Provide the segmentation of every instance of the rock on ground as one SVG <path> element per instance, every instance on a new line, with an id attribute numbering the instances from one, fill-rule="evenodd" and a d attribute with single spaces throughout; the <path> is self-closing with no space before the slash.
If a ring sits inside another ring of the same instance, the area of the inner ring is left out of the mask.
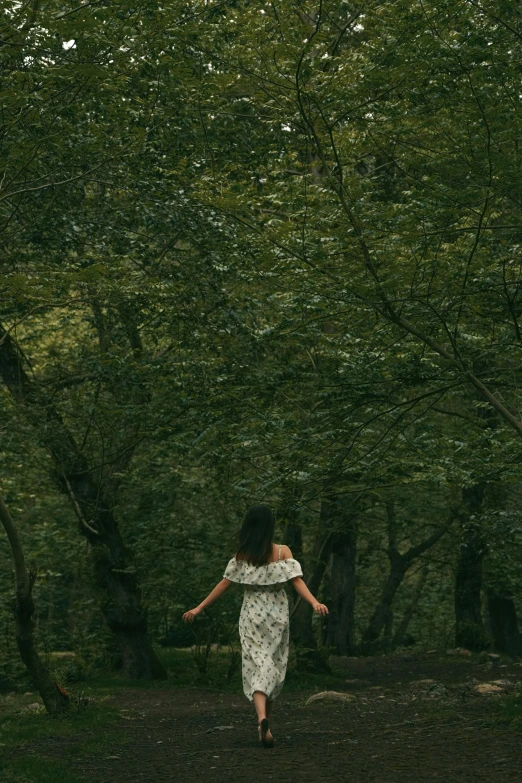
<path id="1" fill-rule="evenodd" d="M 474 689 L 477 692 L 482 694 L 502 692 L 503 688 L 501 686 L 490 683 L 481 683 L 476 685 Z"/>
<path id="2" fill-rule="evenodd" d="M 357 699 L 353 694 L 333 691 L 325 691 L 313 695 L 307 700 L 305 706 L 307 706 L 317 701 L 336 702 L 343 702 L 348 703 Z"/>

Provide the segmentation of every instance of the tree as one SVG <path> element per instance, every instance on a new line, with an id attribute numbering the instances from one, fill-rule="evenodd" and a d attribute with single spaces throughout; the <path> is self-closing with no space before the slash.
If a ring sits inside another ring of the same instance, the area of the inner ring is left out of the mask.
<path id="1" fill-rule="evenodd" d="M 53 715 L 60 715 L 67 712 L 70 706 L 70 700 L 67 691 L 54 680 L 40 658 L 34 642 L 34 618 L 35 606 L 32 596 L 32 592 L 36 575 L 36 570 L 28 571 L 26 566 L 24 552 L 19 534 L 15 524 L 2 498 L 0 498 L 0 520 L 8 538 L 11 550 L 16 582 L 15 598 L 13 605 L 16 624 L 16 639 L 20 656 L 41 696 L 47 711 Z"/>
<path id="2" fill-rule="evenodd" d="M 448 5 L 374 4 L 362 11 L 335 2 L 297 8 L 283 2 L 260 13 L 258 8 L 227 9 L 219 21 L 234 33 L 214 55 L 215 86 L 229 78 L 222 105 L 232 107 L 240 100 L 248 107 L 241 115 L 255 130 L 259 150 L 264 145 L 264 158 L 244 170 L 242 191 L 236 185 L 241 163 L 234 168 L 234 187 L 228 187 L 223 177 L 219 207 L 251 234 L 260 249 L 263 267 L 316 305 L 318 317 L 339 322 L 341 332 L 352 332 L 362 315 L 377 328 L 355 332 L 369 354 L 374 349 L 376 329 L 386 336 L 388 362 L 398 343 L 412 366 L 429 367 L 423 392 L 414 398 L 399 382 L 397 398 L 420 418 L 437 407 L 465 419 L 470 406 L 478 418 L 484 405 L 498 413 L 505 430 L 485 439 L 501 441 L 504 455 L 514 448 L 514 438 L 522 433 L 518 410 L 519 365 L 513 346 L 519 342 L 520 261 L 518 257 L 519 234 L 516 213 L 521 181 L 517 140 L 521 117 L 515 52 L 520 53 L 519 19 L 515 10 L 505 7 L 496 14 L 485 4 L 467 4 L 456 10 Z M 509 468 L 499 453 L 463 481 L 464 490 Z M 477 423 L 469 414 L 465 441 L 474 442 Z M 482 556 L 474 549 L 476 569 Z M 463 580 L 470 570 L 458 567 Z"/>

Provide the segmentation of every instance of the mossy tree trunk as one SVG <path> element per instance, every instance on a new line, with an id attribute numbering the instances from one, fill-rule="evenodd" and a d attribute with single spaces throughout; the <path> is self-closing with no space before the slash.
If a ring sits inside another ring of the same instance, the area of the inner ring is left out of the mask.
<path id="1" fill-rule="evenodd" d="M 486 485 L 481 482 L 462 490 L 463 509 L 462 520 L 462 536 L 459 548 L 456 568 L 454 602 L 455 610 L 455 645 L 474 650 L 484 649 L 486 634 L 483 623 L 481 603 L 482 577 L 483 560 L 485 555 L 485 543 L 480 523 L 478 519 L 482 506 Z"/>
<path id="2" fill-rule="evenodd" d="M 97 585 L 102 594 L 101 608 L 109 628 L 114 635 L 121 654 L 121 668 L 124 674 L 135 679 L 162 679 L 168 675 L 156 654 L 149 639 L 146 614 L 141 599 L 141 591 L 130 553 L 124 543 L 114 511 L 120 479 L 105 480 L 101 478 L 98 466 L 89 464 L 84 449 L 79 447 L 48 392 L 25 373 L 23 355 L 10 335 L 0 327 L 0 376 L 17 404 L 34 426 L 39 442 L 50 452 L 54 465 L 54 476 L 63 492 L 69 499 L 78 519 L 80 532 L 88 541 L 92 551 Z M 113 458 L 113 475 L 122 475 L 132 455 L 136 443 L 130 443 L 127 448 Z"/>
<path id="3" fill-rule="evenodd" d="M 418 545 L 412 546 L 402 554 L 399 550 L 397 540 L 395 512 L 394 504 L 390 502 L 387 506 L 388 536 L 388 555 L 390 562 L 390 570 L 386 579 L 379 599 L 362 638 L 361 648 L 363 652 L 368 653 L 372 652 L 384 629 L 396 594 L 406 574 L 414 562 L 425 552 L 435 545 L 447 531 L 453 518 L 453 513 L 450 520 L 445 526 L 440 528 Z"/>
<path id="4" fill-rule="evenodd" d="M 328 569 L 329 574 L 328 583 L 330 597 L 327 636 L 327 644 L 339 655 L 354 655 L 356 646 L 355 637 L 354 618 L 356 587 L 356 558 L 357 532 L 356 515 L 347 514 L 343 522 L 345 528 L 344 532 L 336 532 L 332 536 Z"/>
<path id="5" fill-rule="evenodd" d="M 429 576 L 429 568 L 426 563 L 422 568 L 420 576 L 417 581 L 411 601 L 407 607 L 397 628 L 394 634 L 388 634 L 391 639 L 391 649 L 402 646 L 405 642 L 408 629 L 411 621 L 415 615 L 425 586 Z"/>
<path id="6" fill-rule="evenodd" d="M 302 670 L 311 671 L 318 673 L 329 673 L 331 670 L 325 657 L 318 648 L 317 639 L 312 626 L 313 609 L 307 602 L 297 598 L 291 611 L 290 620 L 290 629 L 291 637 L 296 649 L 297 667 Z M 316 597 L 320 587 L 325 573 L 330 548 L 331 535 L 328 531 L 320 534 L 316 537 L 310 567 L 304 567 L 304 578 L 309 589 Z M 292 539 L 295 547 L 296 541 L 300 540 L 300 531 L 296 539 L 295 520 L 290 529 L 285 530 L 285 543 L 289 544 Z M 321 525 L 327 527 L 327 522 L 324 505 L 321 507 Z"/>
<path id="7" fill-rule="evenodd" d="M 513 657 L 517 657 L 522 654 L 522 638 L 520 634 L 516 607 L 512 596 L 504 595 L 499 594 L 490 590 L 487 597 L 488 603 L 489 623 L 494 642 L 495 652 L 508 654 Z"/>
<path id="8" fill-rule="evenodd" d="M 32 594 L 32 590 L 36 577 L 36 570 L 27 571 L 22 543 L 16 526 L 2 498 L 0 496 L 0 520 L 9 540 L 15 573 L 16 587 L 15 598 L 13 603 L 16 633 L 16 641 L 20 656 L 28 671 L 34 685 L 40 694 L 46 709 L 51 715 L 60 715 L 66 713 L 70 707 L 70 700 L 66 691 L 52 677 L 40 658 L 34 642 L 34 620 L 35 606 Z"/>

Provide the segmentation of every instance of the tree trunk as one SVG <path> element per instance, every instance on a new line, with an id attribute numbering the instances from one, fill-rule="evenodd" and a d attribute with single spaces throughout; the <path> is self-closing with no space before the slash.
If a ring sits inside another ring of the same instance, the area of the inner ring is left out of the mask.
<path id="1" fill-rule="evenodd" d="M 290 633 L 296 648 L 297 668 L 304 671 L 312 671 L 316 673 L 330 673 L 331 669 L 323 653 L 318 649 L 317 640 L 312 626 L 313 610 L 310 604 L 299 597 L 295 603 L 290 616 Z M 305 581 L 312 594 L 316 595 L 319 589 L 325 573 L 328 554 L 330 537 L 328 533 L 318 537 L 315 543 L 313 557 L 315 565 L 309 576 L 305 573 Z"/>
<path id="2" fill-rule="evenodd" d="M 410 623 L 417 610 L 419 602 L 429 574 L 429 569 L 426 564 L 422 569 L 421 575 L 417 583 L 412 600 L 405 612 L 393 638 L 391 646 L 393 649 L 404 644 L 407 631 Z"/>
<path id="3" fill-rule="evenodd" d="M 494 642 L 495 651 L 499 653 L 504 653 L 517 658 L 522 652 L 522 639 L 519 631 L 517 613 L 513 598 L 509 596 L 502 596 L 492 592 L 488 592 L 488 607 L 490 626 Z"/>
<path id="4" fill-rule="evenodd" d="M 318 649 L 317 640 L 312 626 L 313 610 L 309 603 L 298 598 L 295 602 L 290 613 L 290 633 L 296 649 L 297 668 L 304 671 L 312 671 L 316 673 L 330 673 L 331 669 L 323 653 Z M 322 530 L 326 529 L 326 533 L 321 533 L 316 539 L 312 559 L 314 564 L 312 569 L 303 569 L 305 581 L 312 594 L 317 595 L 325 573 L 331 539 L 331 535 L 328 531 L 328 519 L 326 506 L 322 504 L 320 513 Z M 296 520 L 292 519 L 287 525 L 285 533 L 285 542 L 289 544 L 292 540 L 296 553 L 301 551 L 302 540 L 300 527 L 297 526 Z"/>
<path id="5" fill-rule="evenodd" d="M 51 715 L 58 715 L 67 712 L 70 707 L 70 701 L 67 692 L 56 682 L 52 678 L 40 658 L 34 643 L 34 618 L 35 606 L 32 596 L 32 590 L 36 576 L 36 570 L 28 573 L 22 546 L 18 531 L 1 497 L 0 500 L 0 520 L 5 530 L 9 540 L 15 570 L 16 586 L 16 596 L 13 604 L 16 628 L 16 641 L 20 656 L 29 673 L 35 687 L 40 694 L 46 709 Z"/>
<path id="6" fill-rule="evenodd" d="M 384 633 L 383 640 L 385 649 L 390 649 L 392 645 L 393 630 L 394 622 L 394 614 L 393 607 L 391 606 L 386 616 L 384 628 Z"/>
<path id="7" fill-rule="evenodd" d="M 285 544 L 289 547 L 292 552 L 293 557 L 301 562 L 303 557 L 302 544 L 302 532 L 300 526 L 294 523 L 287 523 L 284 533 L 283 542 Z"/>
<path id="8" fill-rule="evenodd" d="M 447 524 L 433 533 L 429 538 L 417 545 L 411 547 L 404 554 L 400 553 L 397 547 L 395 524 L 395 511 L 392 503 L 387 503 L 388 523 L 388 555 L 390 562 L 390 571 L 385 583 L 379 600 L 362 639 L 361 649 L 368 654 L 373 650 L 385 626 L 395 596 L 408 570 L 416 559 L 422 554 L 429 549 L 446 533 L 453 518 L 453 513 Z"/>
<path id="9" fill-rule="evenodd" d="M 385 627 L 387 619 L 391 610 L 392 603 L 398 589 L 399 588 L 410 565 L 404 556 L 398 555 L 391 560 L 391 568 L 382 591 L 379 601 L 364 633 L 362 639 L 362 648 L 364 652 L 371 652 Z"/>
<path id="10" fill-rule="evenodd" d="M 283 543 L 289 547 L 295 559 L 299 561 L 305 574 L 307 570 L 303 559 L 302 546 L 302 532 L 296 507 L 292 493 L 284 499 L 278 514 L 286 521 L 283 536 Z M 309 623 L 306 611 L 306 602 L 299 601 L 297 595 L 293 590 L 290 595 L 291 619 L 291 636 L 296 645 L 303 648 L 316 649 L 317 645 L 311 625 L 311 617 Z"/>
<path id="11" fill-rule="evenodd" d="M 42 395 L 37 384 L 28 377 L 23 367 L 23 359 L 17 345 L 0 326 L 0 375 L 17 403 L 22 407 L 34 426 L 41 442 L 51 454 L 56 472 L 55 476 L 61 489 L 69 498 L 78 518 L 80 531 L 92 547 L 97 583 L 103 594 L 102 611 L 121 651 L 121 667 L 124 674 L 135 679 L 166 679 L 167 673 L 153 649 L 147 634 L 147 620 L 141 601 L 141 592 L 129 553 L 124 544 L 113 510 L 117 479 L 111 482 L 111 492 L 107 490 L 88 463 L 83 451 L 79 448 L 51 399 Z M 128 454 L 116 460 L 119 473 L 130 457 Z"/>
<path id="12" fill-rule="evenodd" d="M 480 524 L 474 519 L 480 512 L 484 495 L 485 487 L 484 482 L 462 490 L 462 498 L 465 509 L 463 521 L 463 533 L 458 555 L 456 574 L 454 599 L 456 628 L 455 639 L 455 644 L 473 650 L 482 650 L 487 645 L 486 634 L 483 624 L 481 605 L 482 573 L 483 560 L 485 553 L 485 546 Z"/>
<path id="13" fill-rule="evenodd" d="M 167 675 L 149 640 L 147 618 L 141 602 L 141 592 L 136 574 L 130 564 L 131 558 L 123 543 L 111 511 L 107 510 L 100 520 L 105 528 L 105 534 L 101 540 L 91 541 L 97 583 L 103 594 L 101 608 L 109 628 L 114 635 L 121 653 L 121 669 L 124 674 L 134 679 L 164 679 Z"/>
<path id="14" fill-rule="evenodd" d="M 355 650 L 354 612 L 355 606 L 356 548 L 357 534 L 356 519 L 353 514 L 345 519 L 345 533 L 334 533 L 331 547 L 329 567 L 329 592 L 330 596 L 327 635 L 327 645 L 335 650 L 337 655 L 353 655 Z"/>

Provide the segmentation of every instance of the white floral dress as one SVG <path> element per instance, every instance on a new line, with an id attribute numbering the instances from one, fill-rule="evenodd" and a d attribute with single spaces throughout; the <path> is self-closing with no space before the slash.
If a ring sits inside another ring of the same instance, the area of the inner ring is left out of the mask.
<path id="1" fill-rule="evenodd" d="M 239 622 L 239 629 L 242 651 L 242 674 L 244 694 L 252 702 L 254 691 L 262 691 L 271 700 L 275 699 L 282 689 L 286 672 L 289 647 L 289 615 L 288 600 L 284 586 L 284 582 L 303 575 L 299 562 L 292 558 L 274 561 L 260 566 L 256 566 L 231 558 L 224 573 L 224 578 L 244 585 L 245 589 Z"/>

